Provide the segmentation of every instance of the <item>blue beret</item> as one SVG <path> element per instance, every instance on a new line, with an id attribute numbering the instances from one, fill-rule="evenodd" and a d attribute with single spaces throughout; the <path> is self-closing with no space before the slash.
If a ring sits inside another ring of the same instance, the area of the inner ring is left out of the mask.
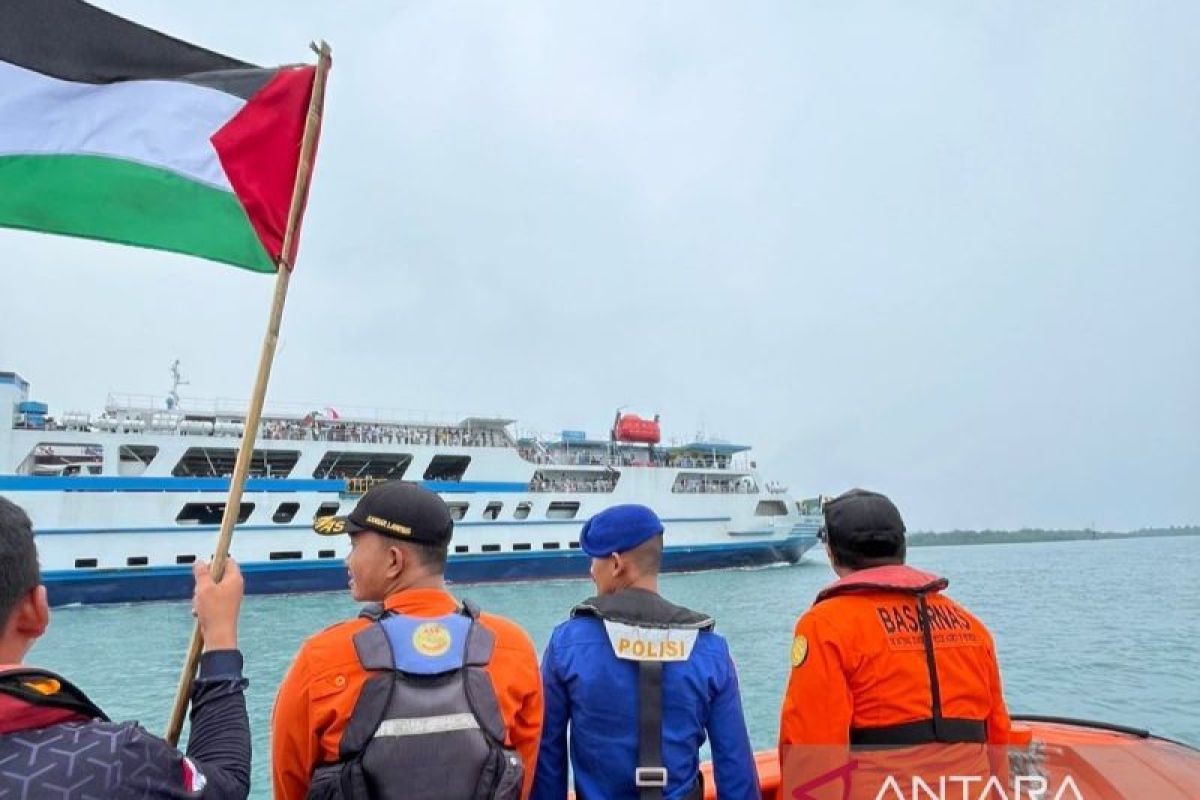
<path id="1" fill-rule="evenodd" d="M 655 513 L 646 506 L 634 504 L 612 506 L 594 516 L 584 525 L 580 539 L 580 545 L 583 551 L 593 558 L 601 558 L 633 549 L 653 537 L 663 533 L 663 525 Z"/>

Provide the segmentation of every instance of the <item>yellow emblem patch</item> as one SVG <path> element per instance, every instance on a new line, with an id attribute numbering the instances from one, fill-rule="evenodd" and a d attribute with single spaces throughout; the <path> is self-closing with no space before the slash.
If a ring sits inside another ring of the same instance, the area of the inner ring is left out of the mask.
<path id="1" fill-rule="evenodd" d="M 802 665 L 806 660 L 808 653 L 808 645 L 807 638 L 803 635 L 799 635 L 794 638 L 791 649 L 791 664 L 792 668 L 796 668 Z"/>
<path id="2" fill-rule="evenodd" d="M 452 640 L 449 630 L 440 623 L 427 623 L 418 627 L 412 637 L 413 647 L 421 654 L 428 657 L 435 657 L 443 655 L 449 650 Z"/>
<path id="3" fill-rule="evenodd" d="M 45 696 L 51 696 L 57 694 L 61 689 L 61 685 L 58 680 L 51 678 L 36 678 L 30 680 L 22 681 L 23 686 L 33 691 Z"/>
<path id="4" fill-rule="evenodd" d="M 339 534 L 345 532 L 345 520 L 332 516 L 323 516 L 317 518 L 313 525 L 314 530 L 321 534 L 328 535 Z"/>

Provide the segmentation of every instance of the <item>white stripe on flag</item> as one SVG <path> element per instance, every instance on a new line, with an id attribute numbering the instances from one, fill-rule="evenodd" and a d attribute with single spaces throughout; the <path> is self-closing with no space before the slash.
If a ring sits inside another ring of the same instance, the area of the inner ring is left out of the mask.
<path id="1" fill-rule="evenodd" d="M 60 80 L 0 61 L 0 155 L 96 155 L 122 159 L 160 168 L 227 191 L 232 190 L 209 138 L 245 105 L 245 100 L 214 89 L 176 81 L 142 80 L 103 85 L 91 85 Z"/>

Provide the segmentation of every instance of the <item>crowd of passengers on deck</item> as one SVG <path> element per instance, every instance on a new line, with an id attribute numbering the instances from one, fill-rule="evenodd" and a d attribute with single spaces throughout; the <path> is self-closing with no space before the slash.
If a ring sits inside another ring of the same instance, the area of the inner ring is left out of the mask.
<path id="1" fill-rule="evenodd" d="M 530 483 L 529 490 L 533 492 L 594 493 L 612 492 L 615 487 L 615 478 L 600 476 L 593 480 L 570 478 L 549 478 L 537 472 Z"/>
<path id="2" fill-rule="evenodd" d="M 648 466 L 678 468 L 729 469 L 730 461 L 729 456 L 705 456 L 673 454 L 649 448 L 645 451 L 622 450 L 613 454 L 600 450 L 558 450 L 542 451 L 524 445 L 517 450 L 525 460 L 538 464 L 585 466 L 619 465 L 624 466 Z"/>
<path id="3" fill-rule="evenodd" d="M 264 423 L 263 438 L 269 440 L 306 440 L 385 444 L 464 446 L 481 447 L 504 447 L 509 445 L 509 440 L 502 432 L 494 429 L 472 430 L 454 427 L 414 426 L 371 423 L 359 423 L 319 420 L 308 422 L 301 420 L 270 420 Z"/>
<path id="4" fill-rule="evenodd" d="M 744 478 L 732 481 L 708 481 L 697 478 L 693 479 L 681 478 L 674 485 L 672 491 L 676 493 L 722 493 L 753 494 L 758 492 L 758 486 L 752 479 Z"/>

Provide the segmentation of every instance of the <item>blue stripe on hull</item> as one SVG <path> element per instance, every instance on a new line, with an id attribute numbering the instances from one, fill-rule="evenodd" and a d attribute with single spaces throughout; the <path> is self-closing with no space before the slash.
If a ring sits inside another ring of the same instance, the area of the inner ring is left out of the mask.
<path id="1" fill-rule="evenodd" d="M 54 571 L 43 574 L 51 605 L 115 603 L 189 598 L 192 592 L 191 569 L 181 566 L 82 571 Z M 586 577 L 590 559 L 580 551 L 564 552 L 538 552 L 450 557 L 446 574 L 450 581 L 466 583 L 516 581 L 552 578 Z M 805 536 L 770 542 L 666 548 L 663 565 L 666 571 L 692 571 L 765 565 L 782 562 L 796 563 L 815 542 L 815 538 Z M 267 594 L 339 590 L 346 588 L 347 574 L 342 560 L 261 562 L 242 564 L 248 594 Z"/>

